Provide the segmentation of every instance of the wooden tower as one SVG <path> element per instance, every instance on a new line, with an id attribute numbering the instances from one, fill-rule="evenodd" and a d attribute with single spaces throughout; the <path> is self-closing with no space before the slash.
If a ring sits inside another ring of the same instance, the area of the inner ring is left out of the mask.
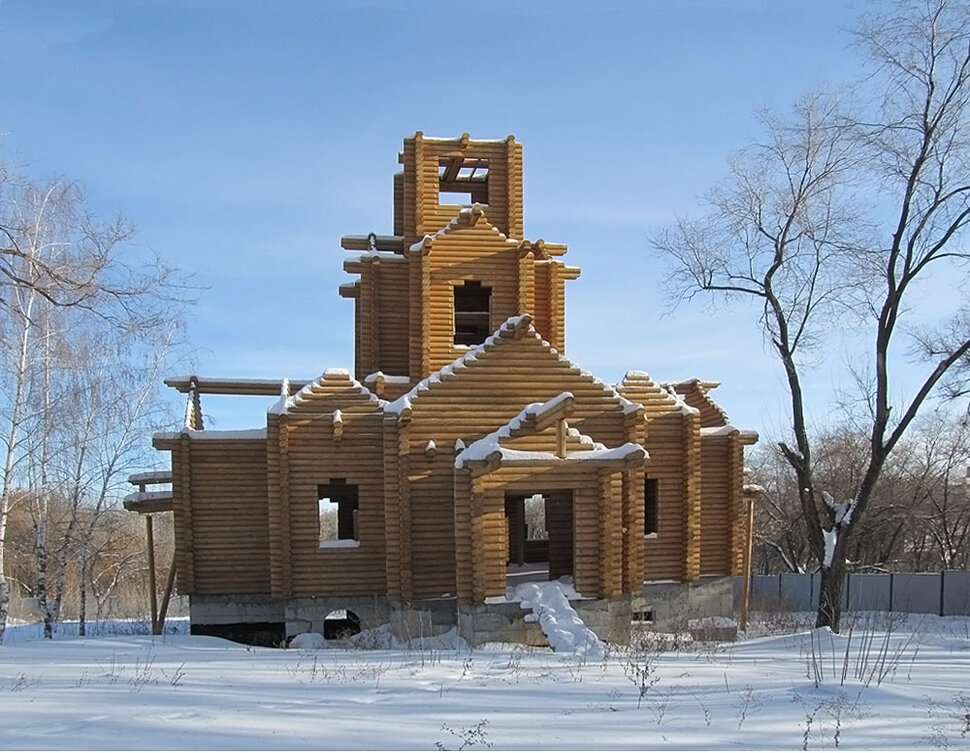
<path id="1" fill-rule="evenodd" d="M 522 145 L 511 136 L 503 140 L 471 140 L 466 133 L 456 139 L 431 139 L 419 132 L 406 139 L 399 160 L 404 169 L 394 176 L 394 234 L 343 236 L 342 248 L 363 253 L 343 265 L 346 271 L 360 276 L 358 281 L 340 287 L 341 296 L 355 299 L 355 372 L 369 386 L 378 381 L 377 374 L 410 386 L 463 355 L 469 347 L 480 344 L 509 317 L 531 313 L 536 331 L 561 353 L 564 349 L 564 282 L 579 276 L 579 271 L 556 258 L 566 253 L 566 245 L 523 240 Z"/>

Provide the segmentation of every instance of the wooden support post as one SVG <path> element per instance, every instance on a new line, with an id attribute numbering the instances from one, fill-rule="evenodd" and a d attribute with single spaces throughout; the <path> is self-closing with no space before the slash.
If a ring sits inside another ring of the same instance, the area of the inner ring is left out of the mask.
<path id="1" fill-rule="evenodd" d="M 525 564 L 525 551 L 527 536 L 527 525 L 525 513 L 525 497 L 519 495 L 513 498 L 513 514 L 515 518 L 515 523 L 514 527 L 516 539 L 515 546 L 516 563 L 521 567 Z"/>
<path id="2" fill-rule="evenodd" d="M 150 609 L 152 630 L 152 634 L 160 634 L 157 628 L 158 624 L 158 614 L 157 591 L 155 564 L 154 539 L 153 534 L 153 520 L 150 514 L 146 516 L 146 532 L 147 548 Z"/>
<path id="3" fill-rule="evenodd" d="M 154 634 L 158 635 L 162 634 L 167 611 L 174 586 L 176 571 L 176 564 L 177 560 L 174 552 L 172 560 L 167 576 L 165 589 L 162 602 L 158 616 L 157 629 L 153 630 Z"/>
<path id="4" fill-rule="evenodd" d="M 740 623 L 739 627 L 742 633 L 746 631 L 749 609 L 752 572 L 754 505 L 755 497 L 748 495 L 747 500 L 747 537 L 744 561 L 744 577 Z"/>

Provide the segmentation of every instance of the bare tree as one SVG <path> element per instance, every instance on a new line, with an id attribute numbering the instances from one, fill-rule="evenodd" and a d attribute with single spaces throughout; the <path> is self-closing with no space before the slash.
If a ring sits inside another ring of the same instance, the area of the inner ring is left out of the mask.
<path id="1" fill-rule="evenodd" d="M 967 474 L 970 470 L 970 417 L 965 415 L 956 420 L 949 420 L 938 412 L 931 415 L 917 427 L 896 452 L 903 457 L 898 474 L 910 501 L 911 512 L 907 519 L 904 548 L 913 569 L 966 569 L 970 561 L 970 499 L 968 495 Z"/>
<path id="2" fill-rule="evenodd" d="M 762 115 L 766 139 L 744 151 L 732 162 L 730 179 L 709 195 L 710 214 L 697 222 L 684 221 L 658 234 L 653 242 L 672 262 L 670 289 L 682 300 L 702 292 L 759 301 L 761 326 L 785 372 L 790 399 L 791 437 L 779 445 L 797 480 L 800 504 L 814 558 L 820 565 L 822 582 L 817 624 L 839 630 L 846 557 L 854 532 L 862 525 L 887 459 L 931 397 L 966 395 L 970 386 L 970 316 L 962 293 L 969 256 L 962 245 L 970 211 L 970 148 L 967 118 L 970 99 L 970 9 L 964 0 L 902 0 L 879 5 L 862 19 L 857 37 L 870 65 L 844 98 L 813 96 L 798 104 L 789 120 Z M 868 451 L 851 494 L 838 498 L 816 481 L 815 443 L 808 426 L 803 377 L 820 345 L 831 346 L 831 333 L 848 324 L 869 334 L 871 368 L 852 372 L 865 410 Z M 944 290 L 955 299 L 949 315 L 928 326 L 929 309 L 919 306 L 927 285 L 934 287 L 936 304 L 947 300 Z M 902 359 L 920 360 L 923 372 L 908 393 L 896 378 Z"/>
<path id="3" fill-rule="evenodd" d="M 920 571 L 963 568 L 970 557 L 970 504 L 965 477 L 970 461 L 970 422 L 966 416 L 954 417 L 939 409 L 920 417 L 887 459 L 870 502 L 864 536 L 853 536 L 847 551 L 847 566 L 854 572 Z M 756 561 L 758 570 L 765 573 L 784 571 L 807 572 L 813 559 L 806 541 L 803 515 L 795 480 L 783 455 L 775 448 L 763 446 L 748 458 L 753 478 L 765 489 L 765 498 L 756 509 Z M 813 439 L 815 483 L 836 498 L 846 498 L 857 488 L 869 459 L 869 442 L 852 424 L 845 423 L 823 430 L 815 429 Z"/>
<path id="4" fill-rule="evenodd" d="M 154 400 L 158 363 L 166 357 L 192 291 L 176 273 L 156 259 L 138 259 L 127 244 L 133 229 L 123 218 L 100 224 L 87 212 L 79 185 L 58 179 L 42 185 L 8 176 L 0 185 L 0 359 L 7 361 L 0 375 L 0 441 L 4 459 L 0 490 L 0 641 L 5 625 L 10 593 L 4 573 L 7 519 L 15 495 L 31 507 L 33 526 L 33 547 L 36 564 L 33 591 L 45 616 L 45 634 L 50 636 L 58 614 L 68 562 L 78 554 L 77 542 L 91 532 L 79 529 L 80 507 L 103 507 L 115 492 L 114 486 L 136 444 L 135 433 L 143 437 Z M 135 364 L 155 357 L 150 386 L 139 380 Z M 134 410 L 135 419 L 119 420 L 118 404 Z M 66 511 L 67 518 L 55 520 L 52 510 Z"/>

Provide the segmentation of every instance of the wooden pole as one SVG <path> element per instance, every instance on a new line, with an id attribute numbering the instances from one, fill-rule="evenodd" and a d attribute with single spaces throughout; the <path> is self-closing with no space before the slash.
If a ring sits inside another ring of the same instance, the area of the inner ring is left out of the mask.
<path id="1" fill-rule="evenodd" d="M 158 614 L 157 591 L 155 563 L 155 558 L 152 516 L 146 514 L 146 528 L 148 571 L 150 597 L 150 609 L 152 629 L 152 634 L 159 634 L 158 627 Z"/>
<path id="2" fill-rule="evenodd" d="M 158 618 L 157 632 L 154 634 L 161 634 L 163 629 L 168 607 L 173 590 L 176 572 L 176 556 L 173 551 L 173 558 L 168 572 L 164 594 Z"/>
<path id="3" fill-rule="evenodd" d="M 525 497 L 516 497 L 514 506 L 516 521 L 516 561 L 519 566 L 523 566 L 525 562 L 525 547 L 527 536 L 527 527 L 525 515 Z"/>
<path id="4" fill-rule="evenodd" d="M 746 544 L 744 562 L 744 578 L 740 627 L 741 632 L 746 632 L 748 618 L 750 599 L 750 591 L 752 572 L 753 538 L 754 512 L 754 503 L 755 499 L 753 495 L 749 495 L 747 499 L 748 511 L 747 539 Z"/>

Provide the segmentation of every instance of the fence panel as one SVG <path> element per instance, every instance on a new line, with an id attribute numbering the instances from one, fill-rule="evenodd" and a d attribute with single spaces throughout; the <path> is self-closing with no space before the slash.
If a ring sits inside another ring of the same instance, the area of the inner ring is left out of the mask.
<path id="1" fill-rule="evenodd" d="M 941 573 L 848 574 L 843 592 L 843 608 L 847 611 L 892 611 L 896 612 L 953 615 L 970 615 L 970 572 L 949 571 Z M 776 575 L 757 575 L 752 577 L 751 608 L 755 610 L 813 611 L 817 608 L 820 580 L 820 574 L 785 573 Z M 736 603 L 740 603 L 744 578 L 737 578 L 735 584 Z"/>
<path id="2" fill-rule="evenodd" d="M 958 571 L 948 571 L 942 574 L 944 579 L 942 601 L 943 599 L 943 615 L 970 615 L 970 572 Z"/>
<path id="3" fill-rule="evenodd" d="M 781 601 L 779 585 L 780 581 L 778 577 L 773 575 L 757 575 L 752 577 L 751 592 L 751 602 L 752 608 L 762 610 L 770 610 L 779 608 Z"/>
<path id="4" fill-rule="evenodd" d="M 916 573 L 912 574 L 898 573 L 893 576 L 892 611 L 911 613 L 940 614 L 941 578 L 940 573 Z"/>
<path id="5" fill-rule="evenodd" d="M 892 594 L 893 578 L 887 574 L 847 574 L 844 590 L 844 606 L 847 611 L 891 611 L 893 598 Z"/>
<path id="6" fill-rule="evenodd" d="M 817 604 L 817 584 L 813 584 L 813 578 L 811 574 L 785 573 L 779 575 L 779 584 L 780 604 L 791 611 L 813 611 Z"/>

